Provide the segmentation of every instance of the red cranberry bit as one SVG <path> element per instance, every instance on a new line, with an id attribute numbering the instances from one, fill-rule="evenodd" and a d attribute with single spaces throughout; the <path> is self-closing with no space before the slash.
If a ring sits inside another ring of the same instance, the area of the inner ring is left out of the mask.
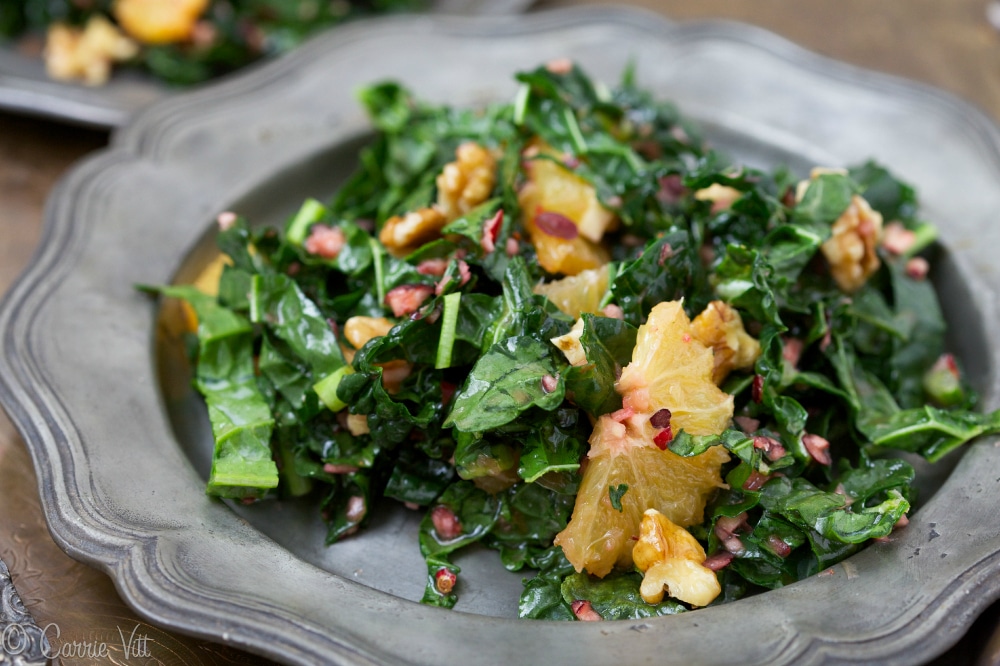
<path id="1" fill-rule="evenodd" d="M 764 378 L 761 374 L 756 374 L 753 379 L 751 393 L 752 400 L 756 403 L 761 403 L 763 396 Z"/>
<path id="2" fill-rule="evenodd" d="M 755 436 L 753 443 L 754 447 L 762 450 L 767 458 L 772 461 L 778 460 L 786 454 L 786 451 L 779 441 L 771 437 L 761 436 Z"/>
<path id="3" fill-rule="evenodd" d="M 331 474 L 348 474 L 358 472 L 358 467 L 344 464 L 325 463 L 323 467 L 323 472 Z"/>
<path id="4" fill-rule="evenodd" d="M 445 405 L 449 404 L 457 389 L 457 384 L 442 380 L 440 385 L 442 397 L 442 404 Z"/>
<path id="5" fill-rule="evenodd" d="M 763 487 L 770 478 L 770 476 L 763 474 L 756 470 L 753 470 L 750 474 L 742 487 L 744 490 L 751 491 L 756 491 Z"/>
<path id="6" fill-rule="evenodd" d="M 268 40 L 263 30 L 257 25 L 247 21 L 238 23 L 238 31 L 241 35 L 248 49 L 253 53 L 263 53 L 266 44 Z"/>
<path id="7" fill-rule="evenodd" d="M 630 407 L 623 407 L 623 408 L 614 412 L 610 415 L 613 420 L 619 423 L 621 423 L 635 415 L 634 409 Z"/>
<path id="8" fill-rule="evenodd" d="M 308 253 L 331 260 L 337 257 L 346 243 L 345 233 L 338 227 L 330 227 L 325 225 L 317 224 L 312 227 L 309 235 L 304 242 L 304 248 Z"/>
<path id="9" fill-rule="evenodd" d="M 672 428 L 669 425 L 659 432 L 654 438 L 654 444 L 661 450 L 665 450 L 669 443 L 673 438 Z"/>
<path id="10" fill-rule="evenodd" d="M 710 242 L 702 244 L 699 250 L 699 258 L 703 266 L 710 267 L 715 259 L 715 248 Z"/>
<path id="11" fill-rule="evenodd" d="M 658 259 L 658 264 L 662 266 L 670 259 L 675 255 L 674 251 L 670 243 L 665 243 L 661 248 L 660 253 Z"/>
<path id="12" fill-rule="evenodd" d="M 936 360 L 931 369 L 932 372 L 940 372 L 945 370 L 952 374 L 956 378 L 960 378 L 960 372 L 954 356 L 950 353 L 944 353 Z"/>
<path id="13" fill-rule="evenodd" d="M 678 174 L 670 174 L 659 179 L 659 184 L 660 188 L 657 194 L 658 198 L 669 203 L 676 203 L 686 193 L 686 189 L 683 184 L 683 178 Z"/>
<path id="14" fill-rule="evenodd" d="M 481 242 L 481 246 L 486 253 L 492 253 L 495 249 L 495 243 L 501 229 L 504 216 L 503 209 L 498 209 L 497 213 L 489 220 L 484 223 L 482 231 Z"/>
<path id="15" fill-rule="evenodd" d="M 734 421 L 739 425 L 743 432 L 748 434 L 756 432 L 760 426 L 760 421 L 751 417 L 740 415 L 734 416 Z"/>
<path id="16" fill-rule="evenodd" d="M 803 340 L 796 338 L 791 337 L 787 338 L 783 338 L 782 357 L 786 361 L 793 367 L 797 367 L 799 361 L 803 350 Z"/>
<path id="17" fill-rule="evenodd" d="M 734 553 L 727 551 L 718 551 L 707 558 L 701 565 L 713 571 L 718 571 L 729 565 L 735 557 Z"/>
<path id="18" fill-rule="evenodd" d="M 557 377 L 547 374 L 541 378 L 541 387 L 544 393 L 549 394 L 556 390 L 558 386 L 558 381 Z"/>
<path id="19" fill-rule="evenodd" d="M 364 517 L 366 513 L 366 503 L 363 496 L 351 496 L 348 501 L 347 508 L 345 516 L 349 522 L 354 523 L 360 522 Z"/>
<path id="20" fill-rule="evenodd" d="M 662 147 L 655 140 L 639 140 L 632 143 L 632 148 L 643 157 L 648 160 L 656 160 L 662 157 L 663 153 Z M 668 202 L 664 195 L 662 185 L 660 190 L 657 194 L 658 198 L 662 201 Z M 641 130 L 639 134 L 644 134 Z"/>
<path id="21" fill-rule="evenodd" d="M 452 540 L 463 534 L 463 528 L 456 514 L 448 507 L 444 505 L 436 505 L 431 512 L 431 520 L 437 534 L 444 540 Z"/>
<path id="22" fill-rule="evenodd" d="M 620 320 L 624 320 L 624 313 L 621 307 L 615 304 L 609 304 L 602 309 L 602 314 L 607 317 Z"/>
<path id="23" fill-rule="evenodd" d="M 234 212 L 228 211 L 221 213 L 217 216 L 216 220 L 219 227 L 220 231 L 226 231 L 231 228 L 236 224 L 238 217 Z"/>
<path id="24" fill-rule="evenodd" d="M 576 600 L 571 603 L 571 609 L 578 620 L 585 621 L 602 621 L 603 619 L 599 613 L 595 610 L 594 610 L 590 601 L 582 600 Z"/>
<path id="25" fill-rule="evenodd" d="M 691 142 L 691 138 L 680 125 L 675 125 L 670 129 L 669 133 L 675 140 L 683 144 L 689 145 Z"/>
<path id="26" fill-rule="evenodd" d="M 912 230 L 906 229 L 902 223 L 895 221 L 885 225 L 883 232 L 882 244 L 884 248 L 892 254 L 901 255 L 905 253 L 913 246 L 916 241 L 916 235 Z"/>
<path id="27" fill-rule="evenodd" d="M 796 196 L 795 187 L 790 186 L 786 189 L 781 198 L 781 202 L 785 207 L 791 208 L 796 205 Z"/>
<path id="28" fill-rule="evenodd" d="M 551 73 L 559 75 L 567 74 L 573 70 L 573 62 L 568 58 L 557 58 L 546 63 L 545 68 Z"/>
<path id="29" fill-rule="evenodd" d="M 784 558 L 791 554 L 792 548 L 782 539 L 778 536 L 773 534 L 768 537 L 768 544 L 773 552 L 779 557 Z"/>
<path id="30" fill-rule="evenodd" d="M 219 231 L 229 231 L 236 223 L 236 213 L 227 210 L 225 213 L 219 213 L 219 216 L 214 219 L 219 226 Z"/>
<path id="31" fill-rule="evenodd" d="M 416 270 L 419 274 L 441 277 L 445 272 L 449 263 L 448 259 L 442 258 L 435 258 L 422 261 L 417 265 Z"/>
<path id="32" fill-rule="evenodd" d="M 450 594 L 454 588 L 457 581 L 457 574 L 446 568 L 440 568 L 435 575 L 435 586 L 438 592 L 445 595 Z"/>
<path id="33" fill-rule="evenodd" d="M 218 35 L 218 30 L 210 21 L 204 20 L 198 20 L 192 28 L 189 38 L 193 46 L 200 51 L 205 50 L 212 46 L 217 41 Z M 76 3 L 79 6 L 86 3 Z"/>
<path id="34" fill-rule="evenodd" d="M 738 554 L 744 550 L 744 547 L 740 538 L 735 535 L 731 535 L 722 541 L 723 546 L 729 553 Z"/>
<path id="35" fill-rule="evenodd" d="M 926 259 L 922 257 L 913 257 L 906 262 L 905 271 L 908 277 L 917 281 L 925 279 L 929 272 L 930 266 Z"/>
<path id="36" fill-rule="evenodd" d="M 435 288 L 429 285 L 415 285 L 409 284 L 395 287 L 386 294 L 385 300 L 396 317 L 404 316 L 416 312 L 419 308 L 434 292 Z"/>
<path id="37" fill-rule="evenodd" d="M 534 222 L 538 229 L 547 235 L 569 240 L 575 239 L 579 234 L 578 228 L 574 222 L 562 214 L 550 211 L 538 211 L 535 216 Z"/>
<path id="38" fill-rule="evenodd" d="M 747 514 L 745 512 L 733 517 L 721 516 L 716 522 L 714 531 L 726 550 L 731 553 L 738 553 L 743 550 L 743 545 L 736 533 L 742 531 L 751 531 L 747 522 Z"/>
<path id="39" fill-rule="evenodd" d="M 842 483 L 838 483 L 838 484 L 834 490 L 835 493 L 840 495 L 844 497 L 845 506 L 850 506 L 854 502 L 854 498 L 848 494 L 845 488 Z"/>
<path id="40" fill-rule="evenodd" d="M 651 416 L 649 420 L 651 425 L 656 428 L 665 428 L 670 427 L 671 417 L 672 415 L 669 409 L 665 408 L 659 410 Z"/>
<path id="41" fill-rule="evenodd" d="M 802 441 L 807 451 L 813 459 L 823 465 L 830 465 L 832 460 L 828 450 L 830 445 L 828 440 L 818 435 L 807 433 L 802 436 Z"/>

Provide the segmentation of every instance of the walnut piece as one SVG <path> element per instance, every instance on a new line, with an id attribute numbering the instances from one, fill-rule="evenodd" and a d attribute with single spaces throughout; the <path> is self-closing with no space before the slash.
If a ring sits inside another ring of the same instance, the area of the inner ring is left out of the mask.
<path id="1" fill-rule="evenodd" d="M 457 219 L 488 199 L 495 183 L 496 160 L 488 150 L 474 142 L 464 142 L 456 149 L 456 161 L 446 164 L 436 181 L 438 191 L 436 208 L 449 221 Z"/>
<path id="2" fill-rule="evenodd" d="M 722 592 L 716 573 L 703 565 L 706 559 L 705 551 L 691 534 L 654 509 L 647 509 L 642 519 L 639 538 L 633 549 L 632 555 L 635 566 L 644 574 L 639 590 L 644 601 L 653 604 L 661 602 L 665 593 L 672 598 L 700 607 L 708 605 Z"/>
<path id="3" fill-rule="evenodd" d="M 460 217 L 487 200 L 495 184 L 496 160 L 487 149 L 473 142 L 463 142 L 456 150 L 456 160 L 445 165 L 436 180 L 438 190 L 436 203 L 432 206 L 391 217 L 384 223 L 379 235 L 379 240 L 393 256 L 400 257 L 406 256 L 424 244 L 440 237 L 442 229 L 450 222 Z"/>
<path id="4" fill-rule="evenodd" d="M 586 354 L 581 342 L 584 324 L 583 318 L 578 318 L 571 329 L 568 333 L 551 339 L 550 341 L 558 348 L 562 351 L 568 362 L 573 366 L 581 366 L 586 365 L 587 361 Z"/>
<path id="5" fill-rule="evenodd" d="M 343 330 L 344 338 L 353 345 L 355 349 L 359 349 L 371 339 L 386 335 L 395 324 L 390 320 L 384 317 L 378 317 L 355 316 L 350 318 L 344 323 Z"/>
<path id="6" fill-rule="evenodd" d="M 45 50 L 45 62 L 48 75 L 54 79 L 66 81 L 78 80 L 89 86 L 97 86 L 106 83 L 110 76 L 113 64 L 136 56 L 139 48 L 137 43 L 126 36 L 104 16 L 93 16 L 82 29 L 56 23 L 49 27 Z"/>
<path id="7" fill-rule="evenodd" d="M 379 240 L 392 255 L 399 257 L 406 256 L 424 244 L 438 238 L 448 221 L 442 213 L 435 208 L 428 207 L 399 216 L 394 216 L 386 220 L 379 234 Z"/>
<path id="8" fill-rule="evenodd" d="M 367 415 L 361 414 L 348 414 L 346 419 L 347 423 L 347 427 L 350 433 L 355 436 L 359 436 L 370 433 Z"/>
<path id="9" fill-rule="evenodd" d="M 700 189 L 694 193 L 694 198 L 700 201 L 707 201 L 711 202 L 711 212 L 714 213 L 729 209 L 734 202 L 742 196 L 742 192 L 732 187 L 723 185 L 718 183 L 714 183 L 706 188 Z"/>
<path id="10" fill-rule="evenodd" d="M 692 332 L 695 338 L 704 345 L 713 349 L 714 358 L 713 381 L 719 386 L 731 371 L 752 368 L 760 354 L 760 343 L 745 331 L 741 318 L 737 311 L 723 301 L 713 301 L 708 304 L 703 312 L 696 316 L 692 322 Z"/>
<path id="11" fill-rule="evenodd" d="M 832 225 L 832 235 L 821 247 L 821 251 L 829 263 L 832 275 L 841 290 L 847 293 L 853 293 L 862 287 L 872 274 L 878 270 L 880 263 L 876 250 L 882 233 L 883 221 L 881 214 L 871 208 L 867 201 L 858 195 L 854 195 L 848 208 Z"/>

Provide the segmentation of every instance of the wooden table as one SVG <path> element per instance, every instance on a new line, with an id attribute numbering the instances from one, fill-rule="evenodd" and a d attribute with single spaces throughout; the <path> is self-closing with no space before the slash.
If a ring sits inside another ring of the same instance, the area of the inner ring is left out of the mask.
<path id="1" fill-rule="evenodd" d="M 865 67 L 926 82 L 967 98 L 1000 122 L 1000 34 L 986 21 L 986 0 L 886 0 L 875 5 L 868 0 L 813 0 L 804 4 L 784 0 L 634 0 L 630 2 L 681 20 L 724 18 L 758 24 L 822 54 Z M 8 565 L 18 592 L 40 626 L 57 624 L 62 634 L 54 644 L 74 640 L 106 643 L 113 657 L 122 658 L 120 632 L 146 636 L 152 663 L 185 665 L 210 664 L 266 664 L 264 659 L 168 632 L 143 622 L 120 600 L 109 577 L 69 558 L 54 544 L 44 524 L 33 469 L 24 443 L 0 410 L 0 556 Z M 106 133 L 0 113 L 0 294 L 4 293 L 28 262 L 40 239 L 45 198 L 55 182 L 74 161 L 106 145 Z M 1000 664 L 1000 642 L 993 638 L 1000 621 L 1000 602 L 984 612 L 962 641 L 933 664 Z M 536 9 L 595 3 L 591 0 L 545 0 Z M 53 663 L 112 663 L 111 658 L 93 660 L 66 658 Z"/>

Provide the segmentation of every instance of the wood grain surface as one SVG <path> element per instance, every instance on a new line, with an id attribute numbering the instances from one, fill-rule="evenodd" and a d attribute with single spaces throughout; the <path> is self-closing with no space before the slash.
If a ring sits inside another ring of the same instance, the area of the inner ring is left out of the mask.
<path id="1" fill-rule="evenodd" d="M 1000 35 L 987 23 L 985 0 L 813 0 L 805 3 L 788 0 L 631 0 L 630 4 L 644 7 L 678 20 L 727 19 L 743 21 L 767 28 L 819 53 L 857 65 L 935 85 L 973 102 L 996 120 L 1000 120 Z M 108 645 L 108 656 L 59 658 L 53 663 L 72 664 L 136 663 L 123 648 L 131 635 L 148 637 L 143 646 L 149 654 L 138 663 L 177 665 L 220 664 L 267 664 L 263 659 L 228 648 L 174 634 L 151 625 L 134 614 L 118 596 L 109 577 L 66 556 L 50 538 L 42 517 L 35 475 L 24 443 L 0 410 L 0 556 L 8 565 L 18 592 L 40 626 L 59 626 L 60 637 L 50 633 L 54 649 L 73 641 Z M 106 145 L 109 136 L 103 133 L 0 113 L 0 296 L 5 292 L 27 264 L 41 237 L 44 202 L 53 185 L 74 161 Z M 962 641 L 933 664 L 1000 664 L 1000 640 L 995 631 L 1000 621 L 1000 604 L 986 610 Z M 573 5 L 598 4 L 595 0 L 547 0 L 536 5 L 537 10 Z"/>

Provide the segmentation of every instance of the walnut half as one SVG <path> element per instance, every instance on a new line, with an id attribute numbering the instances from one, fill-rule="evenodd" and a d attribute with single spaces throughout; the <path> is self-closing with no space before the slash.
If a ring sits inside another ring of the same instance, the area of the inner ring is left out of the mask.
<path id="1" fill-rule="evenodd" d="M 883 221 L 881 214 L 871 208 L 867 201 L 856 194 L 847 209 L 833 224 L 831 237 L 820 247 L 829 264 L 832 275 L 841 290 L 847 293 L 857 292 L 878 269 L 881 264 L 876 251 L 882 233 Z"/>
<path id="2" fill-rule="evenodd" d="M 715 573 L 703 565 L 706 559 L 705 551 L 691 534 L 654 509 L 648 509 L 644 514 L 640 527 L 640 536 L 633 549 L 633 560 L 636 567 L 645 574 L 639 589 L 643 600 L 651 604 L 660 603 L 665 593 L 675 599 L 700 607 L 708 605 L 721 593 L 721 586 Z"/>
<path id="3" fill-rule="evenodd" d="M 399 257 L 406 256 L 424 244 L 440 237 L 442 229 L 450 222 L 460 217 L 487 200 L 495 184 L 496 161 L 487 149 L 473 142 L 464 142 L 456 150 L 456 160 L 445 165 L 436 180 L 438 190 L 436 203 L 432 206 L 388 218 L 379 233 L 379 240 L 392 255 Z"/>
<path id="4" fill-rule="evenodd" d="M 446 164 L 436 180 L 438 190 L 436 207 L 449 222 L 460 217 L 487 200 L 495 184 L 496 161 L 491 153 L 485 148 L 474 142 L 466 141 L 456 148 L 456 161 Z"/>

